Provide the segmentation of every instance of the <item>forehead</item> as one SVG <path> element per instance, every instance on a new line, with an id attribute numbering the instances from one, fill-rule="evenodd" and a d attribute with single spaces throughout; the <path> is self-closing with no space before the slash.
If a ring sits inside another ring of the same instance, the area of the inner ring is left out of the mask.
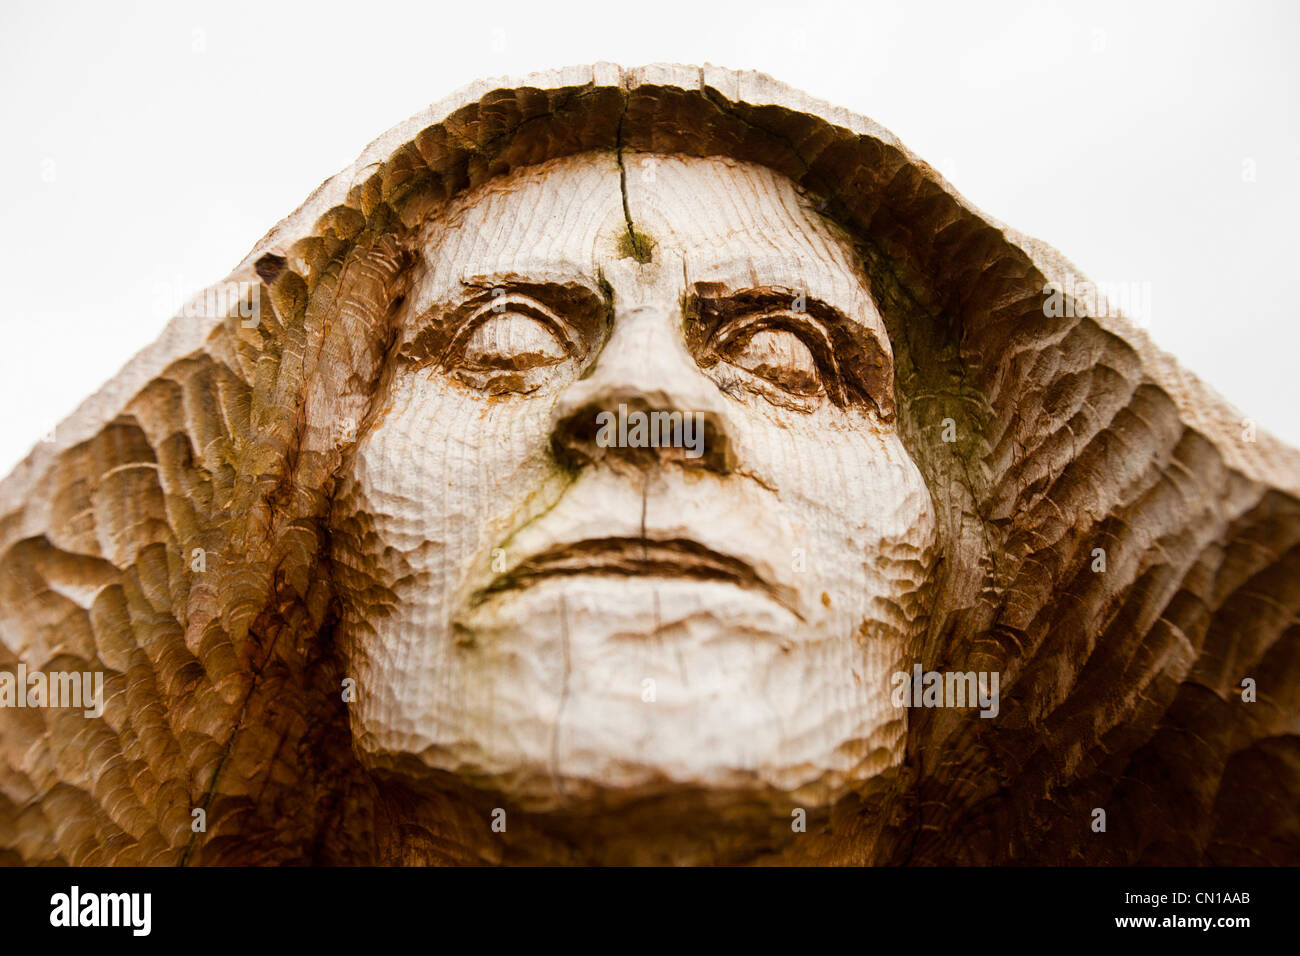
<path id="1" fill-rule="evenodd" d="M 655 262 L 682 276 L 682 287 L 707 282 L 733 290 L 770 287 L 800 290 L 857 317 L 876 316 L 853 252 L 789 179 L 762 166 L 717 157 L 702 158 L 649 154 L 625 154 L 622 170 L 614 153 L 572 156 L 525 169 L 492 182 L 456 200 L 425 231 L 423 238 L 424 277 L 416 296 L 419 309 L 456 297 L 467 283 L 514 277 L 536 281 L 586 280 L 594 285 L 623 254 L 618 243 L 628 229 L 624 205 L 637 231 L 653 238 Z"/>

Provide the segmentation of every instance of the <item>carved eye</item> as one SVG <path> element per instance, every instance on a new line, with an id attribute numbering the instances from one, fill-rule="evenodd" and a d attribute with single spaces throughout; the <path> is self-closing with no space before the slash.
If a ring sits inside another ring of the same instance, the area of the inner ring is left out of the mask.
<path id="1" fill-rule="evenodd" d="M 592 356 L 609 327 L 609 308 L 606 296 L 581 284 L 514 283 L 513 287 L 466 282 L 464 299 L 435 303 L 409 318 L 395 352 L 404 368 L 431 378 L 440 376 L 491 396 L 548 394 L 580 374 L 584 362 Z"/>
<path id="2" fill-rule="evenodd" d="M 798 335 L 788 329 L 765 327 L 752 332 L 740 332 L 720 345 L 719 354 L 729 363 L 797 395 L 810 396 L 822 392 L 822 380 L 817 363 L 810 349 Z"/>
<path id="3" fill-rule="evenodd" d="M 568 349 L 555 332 L 540 320 L 518 312 L 509 311 L 494 315 L 478 324 L 465 343 L 461 354 L 462 364 L 468 368 L 518 371 L 561 363 L 568 355 Z"/>

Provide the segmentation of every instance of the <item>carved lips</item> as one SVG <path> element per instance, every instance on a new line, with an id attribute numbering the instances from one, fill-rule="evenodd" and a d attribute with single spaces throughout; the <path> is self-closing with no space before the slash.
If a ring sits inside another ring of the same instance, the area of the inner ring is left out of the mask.
<path id="1" fill-rule="evenodd" d="M 593 574 L 617 576 L 678 577 L 723 581 L 761 591 L 797 615 L 792 595 L 787 595 L 761 577 L 753 567 L 740 559 L 718 553 L 697 542 L 686 539 L 654 540 L 637 537 L 611 537 L 586 540 L 554 547 L 525 560 L 496 578 L 482 593 L 483 600 L 499 592 L 527 587 L 547 577 Z"/>

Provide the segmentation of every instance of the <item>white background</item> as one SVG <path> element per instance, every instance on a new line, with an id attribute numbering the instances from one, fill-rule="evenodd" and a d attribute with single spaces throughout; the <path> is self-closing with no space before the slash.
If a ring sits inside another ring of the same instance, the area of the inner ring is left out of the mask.
<path id="1" fill-rule="evenodd" d="M 630 66 L 661 61 L 755 69 L 883 123 L 987 213 L 1058 248 L 1095 281 L 1149 283 L 1153 338 L 1269 430 L 1300 445 L 1297 302 L 1300 289 L 1300 3 L 966 3 L 668 2 L 386 3 L 64 4 L 45 1 L 5 5 L 0 15 L 0 262 L 5 346 L 1 351 L 0 474 L 161 331 L 167 306 L 225 275 L 269 228 L 385 129 L 475 79 L 608 60 Z"/>

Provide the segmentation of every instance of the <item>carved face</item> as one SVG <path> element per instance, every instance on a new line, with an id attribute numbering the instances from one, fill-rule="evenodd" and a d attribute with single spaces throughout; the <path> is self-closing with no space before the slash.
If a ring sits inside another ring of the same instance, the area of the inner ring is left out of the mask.
<path id="1" fill-rule="evenodd" d="M 936 521 L 927 487 L 894 430 L 892 358 L 888 337 L 852 251 L 787 180 L 765 168 L 718 159 L 631 155 L 622 176 L 614 156 L 593 153 L 529 168 L 463 197 L 428 228 L 385 381 L 336 500 L 333 524 L 347 671 L 359 684 L 350 720 L 365 763 L 409 775 L 444 770 L 538 810 L 573 800 L 645 795 L 674 787 L 785 794 L 821 804 L 899 761 L 905 724 L 890 702 L 890 676 L 914 649 L 920 587 L 932 565 Z"/>

